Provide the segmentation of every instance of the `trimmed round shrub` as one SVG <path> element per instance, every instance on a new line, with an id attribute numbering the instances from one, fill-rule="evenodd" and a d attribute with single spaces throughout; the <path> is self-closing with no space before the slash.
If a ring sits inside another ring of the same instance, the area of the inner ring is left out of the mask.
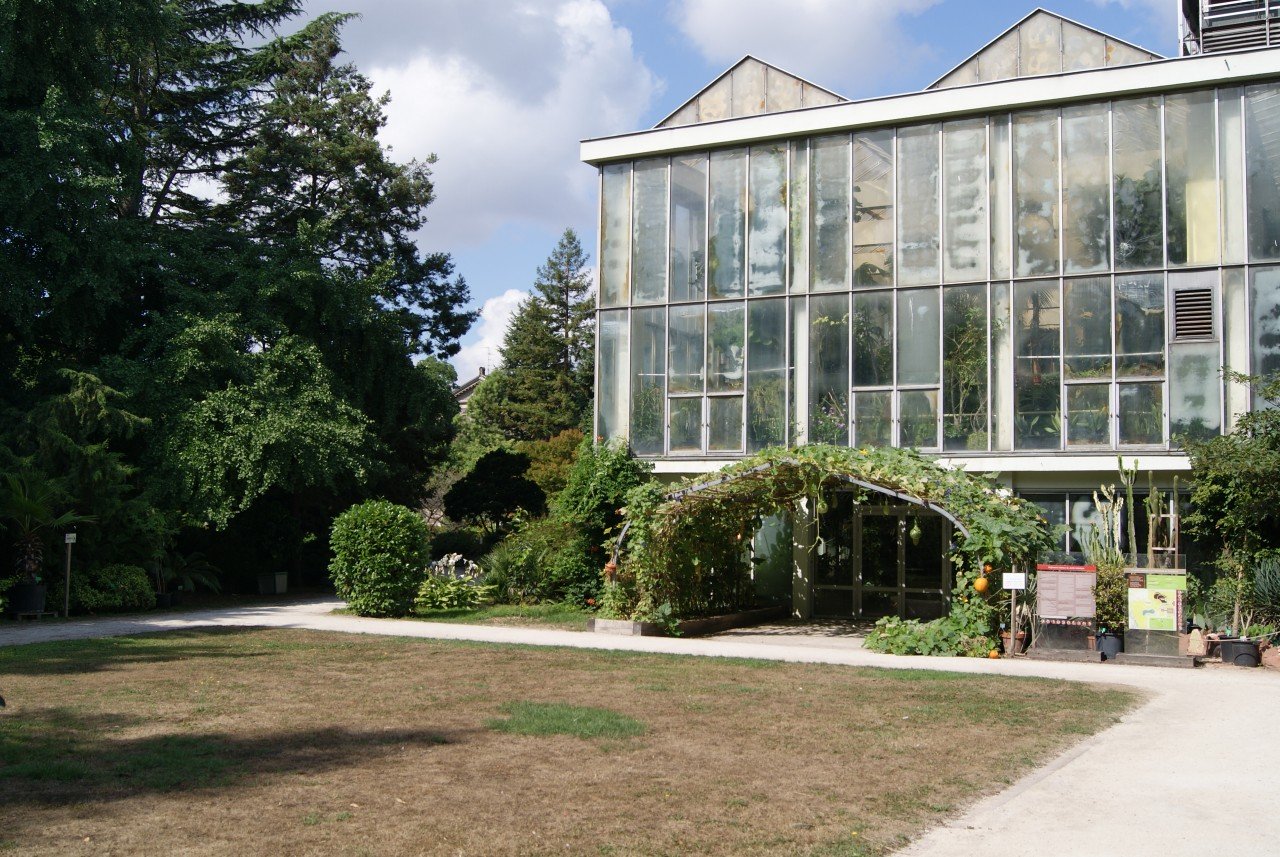
<path id="1" fill-rule="evenodd" d="M 424 520 L 411 509 L 384 500 L 359 503 L 337 517 L 332 526 L 330 545 L 333 554 L 329 569 L 337 592 L 357 615 L 382 617 L 407 615 L 412 608 L 429 556 L 430 531 Z"/>
<path id="2" fill-rule="evenodd" d="M 142 567 L 122 564 L 113 564 L 82 571 L 73 571 L 71 582 L 71 608 L 77 612 L 100 613 L 150 609 L 156 605 L 155 589 L 151 578 Z M 60 611 L 62 604 L 62 586 L 58 586 L 56 592 L 51 591 L 51 603 Z"/>

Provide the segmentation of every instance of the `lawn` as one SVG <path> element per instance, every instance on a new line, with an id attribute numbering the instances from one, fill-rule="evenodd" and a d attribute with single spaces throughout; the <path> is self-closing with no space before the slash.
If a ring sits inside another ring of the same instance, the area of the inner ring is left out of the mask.
<path id="1" fill-rule="evenodd" d="M 880 854 L 1004 785 L 1081 737 L 1109 724 L 1135 700 L 1120 690 L 1038 680 L 350 636 L 303 631 L 223 629 L 94 641 L 73 641 L 0 650 L 0 687 L 10 704 L 0 715 L 0 845 L 27 854 L 690 854 Z"/>

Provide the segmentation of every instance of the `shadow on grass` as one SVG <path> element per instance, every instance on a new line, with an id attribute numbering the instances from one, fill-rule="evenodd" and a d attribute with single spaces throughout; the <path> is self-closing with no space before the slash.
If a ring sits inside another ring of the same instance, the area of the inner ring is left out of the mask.
<path id="1" fill-rule="evenodd" d="M 219 643 L 219 638 L 230 638 L 242 636 L 255 630 L 247 627 L 231 628 L 203 628 L 180 631 L 166 631 L 127 637 L 116 637 L 58 641 L 0 648 L 0 675 L 16 675 L 37 676 L 89 673 L 118 668 L 129 664 L 158 663 L 201 658 L 241 659 L 262 657 L 270 654 L 279 647 L 263 645 L 260 651 L 246 650 L 243 641 Z"/>
<path id="2" fill-rule="evenodd" d="M 0 806 L 8 827 L 24 818 L 22 807 L 56 804 L 112 801 L 143 795 L 232 787 L 253 779 L 303 773 L 315 773 L 416 747 L 447 744 L 462 738 L 462 734 L 410 729 L 363 731 L 333 728 L 282 730 L 246 735 L 217 732 L 155 735 L 124 739 L 111 737 L 117 729 L 144 723 L 144 718 L 84 714 L 64 709 L 42 709 L 0 719 Z"/>

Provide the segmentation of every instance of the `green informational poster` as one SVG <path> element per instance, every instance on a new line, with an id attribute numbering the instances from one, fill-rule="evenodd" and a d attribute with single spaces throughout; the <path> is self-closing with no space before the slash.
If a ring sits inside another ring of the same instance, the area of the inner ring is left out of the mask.
<path id="1" fill-rule="evenodd" d="M 1160 576 L 1148 576 L 1148 588 L 1129 588 L 1128 593 L 1129 628 L 1135 630 L 1162 631 L 1177 631 L 1178 591 L 1172 588 L 1162 589 L 1153 588 L 1153 581 Z"/>

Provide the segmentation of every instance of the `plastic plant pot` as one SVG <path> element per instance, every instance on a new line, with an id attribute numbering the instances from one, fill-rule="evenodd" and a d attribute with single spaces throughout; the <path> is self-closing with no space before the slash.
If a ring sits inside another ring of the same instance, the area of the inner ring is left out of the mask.
<path id="1" fill-rule="evenodd" d="M 1260 662 L 1260 655 L 1257 641 L 1236 639 L 1238 640 L 1221 640 L 1220 645 L 1220 654 L 1222 662 L 1242 667 L 1257 667 Z"/>

